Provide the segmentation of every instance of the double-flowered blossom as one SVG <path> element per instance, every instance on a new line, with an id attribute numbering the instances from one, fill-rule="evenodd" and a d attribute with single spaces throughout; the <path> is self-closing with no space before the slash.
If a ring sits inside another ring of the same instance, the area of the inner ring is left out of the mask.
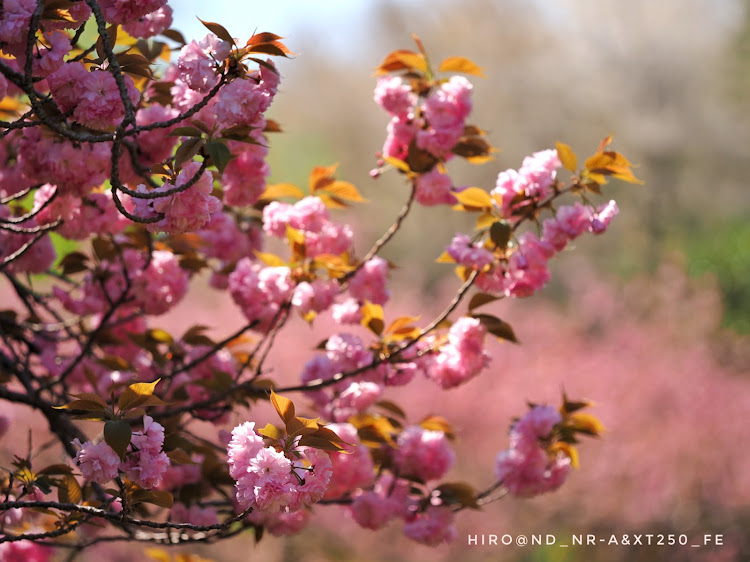
<path id="1" fill-rule="evenodd" d="M 325 494 L 325 498 L 337 498 L 355 489 L 368 486 L 374 479 L 374 465 L 368 449 L 360 443 L 357 430 L 354 426 L 348 423 L 334 423 L 326 427 L 338 435 L 344 442 L 344 452 L 330 454 L 333 472 L 331 479 Z"/>
<path id="2" fill-rule="evenodd" d="M 460 265 L 473 269 L 482 270 L 494 262 L 494 254 L 486 249 L 473 243 L 468 235 L 460 233 L 455 235 L 451 243 L 446 249 L 447 253 Z"/>
<path id="3" fill-rule="evenodd" d="M 215 34 L 209 34 L 199 41 L 192 41 L 183 47 L 178 55 L 177 66 L 179 78 L 191 89 L 202 94 L 206 93 L 214 87 L 219 80 L 216 71 L 218 62 L 224 60 L 229 54 L 231 47 L 229 42 L 220 40 Z"/>
<path id="4" fill-rule="evenodd" d="M 94 234 L 117 234 L 121 232 L 128 226 L 129 222 L 117 209 L 113 201 L 111 192 L 92 192 L 82 199 L 71 195 L 58 195 L 49 204 L 42 208 L 43 204 L 49 200 L 57 192 L 57 187 L 49 184 L 43 184 L 34 194 L 34 211 L 38 211 L 37 220 L 40 224 L 49 223 L 59 219 L 64 222 L 56 229 L 57 233 L 66 238 L 76 240 L 82 240 Z M 129 197 L 125 195 L 120 197 L 127 208 L 129 205 Z"/>
<path id="5" fill-rule="evenodd" d="M 212 194 L 213 186 L 211 175 L 205 170 L 197 178 L 192 185 L 180 191 L 161 197 L 149 199 L 134 197 L 134 213 L 138 216 L 144 218 L 155 218 L 160 214 L 165 215 L 160 220 L 146 224 L 146 228 L 154 233 L 162 231 L 173 234 L 195 231 L 208 223 L 212 214 L 221 211 L 221 202 Z M 144 194 L 156 194 L 181 187 L 194 180 L 199 171 L 201 165 L 197 162 L 190 162 L 184 166 L 178 175 L 174 183 L 167 182 L 153 190 L 148 190 L 144 184 L 139 185 L 137 191 Z"/>
<path id="6" fill-rule="evenodd" d="M 512 494 L 520 496 L 532 496 L 558 489 L 565 480 L 570 470 L 570 458 L 561 452 L 549 452 L 542 441 L 549 438 L 555 425 L 562 421 L 562 416 L 558 410 L 550 406 L 535 406 L 513 425 L 510 434 L 510 448 L 499 453 L 496 458 L 495 475 Z"/>
<path id="7" fill-rule="evenodd" d="M 160 482 L 163 475 L 170 465 L 170 460 L 166 453 L 162 450 L 164 441 L 164 427 L 147 415 L 143 417 L 143 431 L 132 432 L 131 444 L 121 468 L 131 480 L 148 489 L 156 487 Z"/>
<path id="8" fill-rule="evenodd" d="M 410 145 L 414 142 L 416 146 L 438 159 L 448 160 L 451 156 L 451 151 L 464 133 L 467 118 L 472 109 L 472 85 L 464 76 L 455 76 L 435 87 L 420 104 L 420 98 L 412 92 L 412 88 L 399 77 L 386 77 L 379 80 L 375 90 L 374 99 L 385 110 L 392 115 L 382 152 L 384 156 L 405 160 L 408 154 Z M 421 204 L 423 199 L 427 205 L 452 202 L 423 196 L 417 198 Z"/>
<path id="9" fill-rule="evenodd" d="M 79 439 L 75 439 L 72 444 L 79 449 L 73 461 L 78 465 L 85 480 L 103 484 L 108 482 L 118 476 L 121 460 L 117 453 L 108 445 L 103 441 L 95 444 L 89 440 L 82 444 Z"/>
<path id="10" fill-rule="evenodd" d="M 146 254 L 133 249 L 125 249 L 122 253 L 122 257 L 116 256 L 100 264 L 101 271 L 96 274 L 92 272 L 87 273 L 77 291 L 78 297 L 66 292 L 58 286 L 54 287 L 53 292 L 67 310 L 76 314 L 97 314 L 109 309 L 110 303 L 123 297 L 123 292 L 129 287 L 135 305 L 141 308 L 146 314 L 157 315 L 165 313 L 181 301 L 188 289 L 189 273 L 179 266 L 178 258 L 171 252 L 164 250 L 153 251 L 148 262 Z M 101 274 L 106 279 L 101 283 Z"/>
<path id="11" fill-rule="evenodd" d="M 318 197 L 309 196 L 304 198 L 292 205 L 279 202 L 272 202 L 263 209 L 263 228 L 266 233 L 280 238 L 285 236 L 288 226 L 300 231 L 305 236 L 305 256 L 311 258 L 325 254 L 339 255 L 350 249 L 353 234 L 348 225 L 341 225 L 330 220 L 329 213 L 322 200 Z"/>
<path id="12" fill-rule="evenodd" d="M 435 168 L 428 172 L 419 175 L 416 182 L 415 200 L 424 206 L 431 206 L 456 203 L 456 198 L 453 192 L 453 186 L 451 177 Z"/>
<path id="13" fill-rule="evenodd" d="M 386 111 L 392 115 L 399 118 L 405 118 L 413 111 L 417 101 L 417 96 L 412 92 L 412 88 L 399 77 L 394 76 L 390 77 L 382 77 L 377 82 L 374 94 L 374 101 Z"/>
<path id="14" fill-rule="evenodd" d="M 381 305 L 386 303 L 390 297 L 390 292 L 387 288 L 388 262 L 379 256 L 375 256 L 363 264 L 349 282 L 348 289 L 349 294 L 361 302 L 367 301 L 372 303 Z"/>
<path id="15" fill-rule="evenodd" d="M 86 480 L 103 484 L 117 477 L 121 471 L 144 488 L 154 488 L 159 484 L 162 476 L 170 464 L 169 458 L 162 449 L 164 440 L 164 427 L 146 415 L 143 419 L 143 431 L 132 432 L 131 442 L 123 460 L 104 440 L 95 444 L 89 440 L 83 444 L 76 438 L 72 444 L 79 449 L 74 459 Z"/>
<path id="16" fill-rule="evenodd" d="M 448 472 L 455 462 L 455 453 L 450 445 L 444 432 L 426 429 L 420 426 L 408 426 L 398 437 L 398 448 L 395 453 L 395 461 L 400 476 L 415 477 L 425 482 L 441 478 Z"/>
<path id="17" fill-rule="evenodd" d="M 25 42 L 30 26 L 32 16 L 36 7 L 36 2 L 33 0 L 4 0 L 2 14 L 0 21 L 0 42 L 8 44 L 20 44 Z"/>
<path id="18" fill-rule="evenodd" d="M 303 448 L 295 448 L 294 460 L 272 447 L 265 446 L 262 437 L 255 432 L 254 422 L 246 422 L 234 428 L 227 450 L 230 476 L 236 481 L 235 488 L 236 499 L 241 509 L 253 508 L 262 511 L 274 512 L 283 511 L 297 511 L 320 500 L 324 493 L 332 474 L 331 462 L 326 453 L 315 449 Z"/>
<path id="19" fill-rule="evenodd" d="M 99 4 L 107 20 L 113 23 L 122 24 L 129 24 L 137 22 L 140 18 L 163 7 L 167 2 L 167 0 L 100 0 Z"/>
<path id="20" fill-rule="evenodd" d="M 417 147 L 426 150 L 436 157 L 446 157 L 461 137 L 464 131 L 465 121 L 472 109 L 471 93 L 474 86 L 463 76 L 453 76 L 429 95 L 422 107 L 423 114 L 428 126 L 417 133 Z"/>
<path id="21" fill-rule="evenodd" d="M 404 524 L 404 534 L 409 538 L 419 543 L 431 546 L 436 546 L 440 544 L 454 541 L 457 538 L 458 534 L 454 524 L 455 515 L 453 509 L 449 506 L 438 506 L 430 505 L 427 509 L 421 512 L 417 513 Z"/>
<path id="22" fill-rule="evenodd" d="M 432 379 L 446 389 L 461 385 L 475 376 L 488 366 L 491 358 L 488 352 L 484 350 L 484 338 L 486 329 L 477 318 L 462 317 L 451 326 L 448 336 L 448 343 L 442 346 L 439 353 L 433 356 L 426 356 L 424 368 L 428 377 Z"/>
<path id="23" fill-rule="evenodd" d="M 165 4 L 157 10 L 147 13 L 136 20 L 123 25 L 123 29 L 133 37 L 146 38 L 152 37 L 163 32 L 171 27 L 173 19 L 173 11 L 171 7 Z"/>
<path id="24" fill-rule="evenodd" d="M 267 330 L 285 302 L 291 297 L 294 287 L 291 277 L 291 272 L 289 268 L 284 266 L 272 267 L 264 266 L 246 257 L 240 260 L 228 279 L 230 293 L 234 301 L 241 309 L 246 318 L 252 322 L 257 322 L 256 328 L 262 331 Z"/>

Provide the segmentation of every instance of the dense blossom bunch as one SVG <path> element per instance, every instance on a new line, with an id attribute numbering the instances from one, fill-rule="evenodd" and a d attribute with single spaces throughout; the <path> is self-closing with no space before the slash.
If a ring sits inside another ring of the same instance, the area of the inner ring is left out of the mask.
<path id="1" fill-rule="evenodd" d="M 406 179 L 412 190 L 394 225 L 364 254 L 357 253 L 352 227 L 334 219 L 331 210 L 365 201 L 355 186 L 336 177 L 336 166 L 313 168 L 308 193 L 288 183 L 268 185 L 268 135 L 281 127 L 266 116 L 281 83 L 278 69 L 267 57 L 290 54 L 277 35 L 254 33 L 244 44 L 219 24 L 205 22 L 210 34 L 189 43 L 170 27 L 173 13 L 165 0 L 110 0 L 37 3 L 31 0 L 7 0 L 0 11 L 0 96 L 10 95 L 0 137 L 0 270 L 21 307 L 0 311 L 0 388 L 4 400 L 25 404 L 44 417 L 70 461 L 40 467 L 47 445 L 31 444 L 25 458 L 18 454 L 0 484 L 6 508 L 0 513 L 0 554 L 5 559 L 47 559 L 52 551 L 22 538 L 37 537 L 52 545 L 58 537 L 78 550 L 99 540 L 82 519 L 102 522 L 136 540 L 178 543 L 227 539 L 241 526 L 282 536 L 300 531 L 315 515 L 311 508 L 322 501 L 342 506 L 360 526 L 376 530 L 398 519 L 407 538 L 432 546 L 456 539 L 455 511 L 477 506 L 484 496 L 467 484 L 444 481 L 456 460 L 449 421 L 433 414 L 416 425 L 387 394 L 392 387 L 408 387 L 419 374 L 447 390 L 470 382 L 489 367 L 488 336 L 517 341 L 508 323 L 475 310 L 501 296 L 529 296 L 550 278 L 546 262 L 584 232 L 602 233 L 618 211 L 615 201 L 596 206 L 589 199 L 612 176 L 634 182 L 627 160 L 603 145 L 578 171 L 572 151 L 563 144 L 527 157 L 518 171 L 502 171 L 493 190 L 455 187 L 447 166 L 456 157 L 479 163 L 490 160 L 493 150 L 481 129 L 469 123 L 474 85 L 463 74 L 479 73 L 468 59 L 446 59 L 436 74 L 419 42 L 419 52 L 395 51 L 380 67 L 374 99 L 391 117 L 375 177 L 392 168 Z M 393 314 L 390 263 L 380 252 L 399 230 L 414 201 L 425 206 L 449 204 L 459 211 L 480 213 L 475 234 L 455 233 L 442 261 L 454 261 L 463 284 L 445 311 L 429 322 Z M 583 423 L 573 412 L 584 405 L 565 401 L 560 412 L 538 406 L 511 428 L 511 448 L 497 456 L 496 477 L 515 495 L 532 495 L 559 487 L 576 457 L 572 444 Z M 181 305 L 192 314 L 191 279 L 208 272 L 212 289 L 230 297 L 243 327 L 218 337 L 197 318 L 177 336 L 158 324 Z M 310 360 L 290 374 L 300 382 L 284 388 L 271 349 L 290 345 L 282 330 L 295 315 L 311 325 L 327 313 L 334 325 Z M 229 421 L 245 418 L 256 400 L 271 400 L 284 427 L 241 421 L 229 434 Z M 313 418 L 298 416 L 290 393 L 302 393 Z M 473 286 L 487 292 L 475 293 L 464 315 L 458 309 Z M 98 38 L 88 43 L 82 26 L 89 20 Z M 567 184 L 557 174 L 562 166 L 574 174 Z M 558 196 L 579 196 L 573 204 L 558 205 Z M 10 418 L 0 417 L 0 434 L 10 431 Z"/>
<path id="2" fill-rule="evenodd" d="M 164 436 L 164 427 L 148 416 L 144 416 L 143 421 L 144 430 L 132 433 L 129 449 L 125 456 L 124 460 L 104 441 L 95 444 L 90 441 L 82 443 L 76 439 L 74 443 L 79 449 L 74 460 L 86 480 L 103 484 L 117 477 L 122 470 L 131 480 L 146 488 L 153 488 L 159 484 L 164 473 L 170 464 L 169 458 L 163 450 Z"/>
<path id="3" fill-rule="evenodd" d="M 553 428 L 562 421 L 562 416 L 558 410 L 549 406 L 537 406 L 532 409 L 513 425 L 510 434 L 510 449 L 500 452 L 496 458 L 495 475 L 512 494 L 522 496 L 530 496 L 552 491 L 560 487 L 568 475 L 570 467 L 570 457 L 561 452 L 550 452 L 544 442 L 549 442 L 553 432 Z"/>
<path id="4" fill-rule="evenodd" d="M 246 422 L 233 430 L 232 439 L 228 446 L 229 473 L 236 481 L 236 497 L 241 509 L 254 508 L 261 511 L 297 511 L 318 501 L 323 495 L 332 473 L 332 464 L 326 453 L 315 449 L 293 449 L 292 453 L 288 456 L 272 447 L 265 446 L 262 437 L 255 432 L 253 422 Z"/>

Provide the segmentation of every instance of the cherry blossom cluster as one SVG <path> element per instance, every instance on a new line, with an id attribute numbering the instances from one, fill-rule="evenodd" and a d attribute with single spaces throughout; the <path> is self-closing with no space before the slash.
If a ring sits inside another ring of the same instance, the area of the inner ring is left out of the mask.
<path id="1" fill-rule="evenodd" d="M 265 512 L 293 512 L 315 503 L 323 496 L 332 474 L 332 464 L 327 454 L 316 449 L 295 447 L 293 443 L 286 447 L 287 451 L 279 451 L 272 447 L 265 446 L 263 438 L 254 431 L 254 422 L 246 422 L 234 428 L 228 447 L 228 463 L 230 476 L 236 480 L 235 491 L 236 500 L 242 509 L 251 508 Z"/>
<path id="2" fill-rule="evenodd" d="M 562 416 L 556 408 L 549 406 L 535 406 L 512 426 L 510 433 L 510 448 L 499 453 L 496 459 L 495 475 L 512 494 L 519 496 L 531 496 L 555 490 L 563 484 L 570 470 L 571 458 L 561 451 L 550 450 L 555 426 L 562 421 Z"/>
<path id="3" fill-rule="evenodd" d="M 351 486 L 358 485 L 359 489 L 351 487 L 353 500 L 349 509 L 354 520 L 362 527 L 375 530 L 380 529 L 393 520 L 399 519 L 403 521 L 405 535 L 415 541 L 433 546 L 454 540 L 457 532 L 453 524 L 454 518 L 452 507 L 444 504 L 438 492 L 430 492 L 430 484 L 444 477 L 453 466 L 455 455 L 444 432 L 425 429 L 419 426 L 408 426 L 401 433 L 391 454 L 392 472 L 382 472 L 376 477 L 370 472 L 368 482 L 357 465 L 340 453 L 332 456 L 334 467 L 333 487 L 338 482 L 347 482 Z M 354 454 L 359 458 L 364 457 L 353 429 L 339 423 L 335 428 L 357 445 Z M 413 493 L 414 481 L 428 486 L 422 494 Z"/>
<path id="4" fill-rule="evenodd" d="M 611 200 L 597 207 L 577 201 L 572 205 L 563 205 L 551 210 L 553 216 L 542 221 L 536 219 L 541 231 L 541 236 L 530 230 L 508 239 L 507 243 L 498 244 L 491 236 L 484 240 L 474 241 L 465 234 L 457 233 L 445 251 L 459 265 L 479 272 L 477 286 L 488 293 L 509 297 L 528 297 L 544 287 L 550 277 L 548 261 L 567 247 L 570 242 L 586 232 L 602 234 L 619 211 L 616 201 Z M 510 234 L 520 222 L 533 216 L 538 209 L 546 208 L 549 202 L 561 193 L 555 183 L 556 171 L 561 165 L 555 149 L 536 153 L 524 159 L 522 167 L 517 171 L 510 169 L 499 174 L 496 188 L 491 191 L 493 214 Z"/>
<path id="5" fill-rule="evenodd" d="M 466 120 L 472 109 L 472 96 L 473 84 L 463 76 L 454 76 L 431 90 L 426 97 L 416 94 L 411 84 L 396 75 L 379 79 L 375 91 L 374 99 L 391 117 L 382 153 L 383 157 L 406 160 L 412 145 L 432 156 L 436 162 L 449 160 L 454 156 L 450 152 L 464 134 Z M 419 176 L 416 185 L 416 200 L 423 205 L 454 204 L 456 200 L 452 193 L 452 182 L 449 176 L 436 167 Z"/>
<path id="6" fill-rule="evenodd" d="M 98 443 L 74 441 L 74 445 L 79 449 L 74 460 L 86 480 L 103 484 L 117 477 L 122 472 L 131 480 L 146 488 L 154 488 L 159 484 L 164 473 L 170 464 L 167 454 L 163 451 L 164 435 L 164 427 L 147 415 L 143 419 L 143 431 L 133 431 L 128 449 L 123 460 L 104 440 Z"/>

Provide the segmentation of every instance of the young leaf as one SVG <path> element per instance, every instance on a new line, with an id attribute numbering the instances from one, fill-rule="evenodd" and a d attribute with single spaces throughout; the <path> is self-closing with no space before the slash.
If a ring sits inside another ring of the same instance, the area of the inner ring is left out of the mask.
<path id="1" fill-rule="evenodd" d="M 269 423 L 265 426 L 257 430 L 257 433 L 265 437 L 276 440 L 280 440 L 284 435 L 280 429 Z"/>
<path id="2" fill-rule="evenodd" d="M 411 171 L 408 165 L 405 161 L 392 157 L 387 157 L 383 160 L 388 164 L 402 172 L 407 173 Z"/>
<path id="3" fill-rule="evenodd" d="M 371 330 L 375 335 L 380 336 L 385 328 L 384 321 L 384 315 L 382 306 L 368 302 L 365 302 L 360 309 L 362 316 L 361 324 Z"/>
<path id="4" fill-rule="evenodd" d="M 161 379 L 158 379 L 151 383 L 136 383 L 132 384 L 122 392 L 118 400 L 118 408 L 122 411 L 144 405 L 153 394 L 154 389 L 156 385 Z"/>
<path id="5" fill-rule="evenodd" d="M 454 192 L 453 194 L 461 205 L 468 208 L 477 209 L 490 209 L 492 206 L 492 199 L 489 193 L 482 189 L 477 187 L 468 187 L 462 190 Z"/>
<path id="6" fill-rule="evenodd" d="M 439 72 L 457 72 L 475 75 L 481 77 L 485 77 L 481 68 L 468 58 L 459 56 L 447 57 L 442 61 L 439 68 Z"/>
<path id="7" fill-rule="evenodd" d="M 339 198 L 352 201 L 361 202 L 366 202 L 367 200 L 363 198 L 355 186 L 349 182 L 341 181 L 335 181 L 324 188 L 326 192 Z"/>
<path id="8" fill-rule="evenodd" d="M 58 501 L 62 503 L 71 503 L 78 504 L 82 498 L 82 490 L 77 480 L 74 476 L 68 474 L 61 477 L 58 487 Z"/>
<path id="9" fill-rule="evenodd" d="M 560 142 L 556 142 L 556 147 L 558 156 L 563 166 L 568 170 L 572 172 L 575 172 L 577 168 L 577 157 L 575 153 L 569 145 L 564 144 Z"/>
<path id="10" fill-rule="evenodd" d="M 221 39 L 230 43 L 234 46 L 234 39 L 228 31 L 224 27 L 217 23 L 204 21 L 198 18 L 201 23 L 213 33 Z"/>
<path id="11" fill-rule="evenodd" d="M 291 422 L 295 417 L 295 408 L 292 401 L 275 393 L 272 389 L 271 391 L 271 401 L 281 419 L 287 424 Z"/>
<path id="12" fill-rule="evenodd" d="M 285 266 L 286 262 L 281 258 L 275 254 L 256 251 L 255 254 L 258 260 L 267 265 L 273 267 Z"/>

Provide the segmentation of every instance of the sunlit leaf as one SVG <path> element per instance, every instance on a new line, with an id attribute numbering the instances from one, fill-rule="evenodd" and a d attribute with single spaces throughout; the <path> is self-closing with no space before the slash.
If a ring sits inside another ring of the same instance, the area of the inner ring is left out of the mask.
<path id="1" fill-rule="evenodd" d="M 557 155 L 563 165 L 568 171 L 574 172 L 577 168 L 577 157 L 575 153 L 569 145 L 558 142 L 556 144 Z"/>
<path id="2" fill-rule="evenodd" d="M 144 405 L 153 394 L 156 384 L 162 379 L 158 379 L 151 383 L 135 383 L 130 385 L 123 391 L 118 400 L 118 408 L 122 411 Z"/>
<path id="3" fill-rule="evenodd" d="M 202 20 L 198 18 L 201 23 L 208 29 L 218 37 L 223 40 L 229 42 L 230 44 L 234 44 L 234 39 L 228 31 L 224 27 L 217 23 L 213 22 L 207 22 Z"/>
<path id="4" fill-rule="evenodd" d="M 342 199 L 359 202 L 366 202 L 367 200 L 363 198 L 355 186 L 349 182 L 341 181 L 335 181 L 323 189 L 327 192 Z"/>
<path id="5" fill-rule="evenodd" d="M 490 209 L 492 206 L 492 198 L 488 192 L 478 187 L 469 187 L 453 193 L 459 203 L 465 207 L 479 209 Z"/>
<path id="6" fill-rule="evenodd" d="M 277 394 L 271 389 L 271 401 L 278 414 L 285 423 L 286 424 L 295 418 L 295 407 L 291 400 Z"/>
<path id="7" fill-rule="evenodd" d="M 362 315 L 361 324 L 371 330 L 375 335 L 380 336 L 385 328 L 384 319 L 384 314 L 382 306 L 367 301 L 359 308 Z"/>
<path id="8" fill-rule="evenodd" d="M 286 262 L 280 257 L 274 254 L 256 251 L 255 254 L 258 260 L 267 265 L 273 267 L 285 266 Z"/>
<path id="9" fill-rule="evenodd" d="M 474 75 L 481 77 L 485 76 L 483 73 L 481 68 L 468 58 L 460 56 L 454 56 L 446 58 L 442 61 L 439 68 L 439 72 L 457 72 Z"/>
<path id="10" fill-rule="evenodd" d="M 268 185 L 259 198 L 261 200 L 275 200 L 284 197 L 291 197 L 295 199 L 300 199 L 304 197 L 304 192 L 296 186 L 290 183 L 279 183 L 277 184 Z"/>
<path id="11" fill-rule="evenodd" d="M 399 170 L 405 173 L 409 173 L 410 169 L 407 163 L 402 160 L 392 157 L 385 157 L 384 160 L 386 163 Z"/>

